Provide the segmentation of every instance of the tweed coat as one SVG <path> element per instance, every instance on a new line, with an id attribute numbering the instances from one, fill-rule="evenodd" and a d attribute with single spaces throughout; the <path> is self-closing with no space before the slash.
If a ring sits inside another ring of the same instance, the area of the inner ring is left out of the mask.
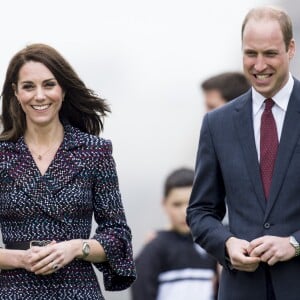
<path id="1" fill-rule="evenodd" d="M 22 136 L 15 142 L 0 142 L 0 221 L 3 243 L 37 240 L 51 240 L 62 241 L 81 238 L 86 240 L 90 237 L 97 240 L 104 248 L 107 258 L 107 262 L 94 264 L 103 274 L 104 285 L 107 290 L 119 290 L 127 288 L 135 280 L 135 269 L 132 256 L 131 231 L 127 224 L 120 195 L 115 165 L 112 155 L 112 146 L 110 141 L 83 132 L 69 125 L 65 125 L 64 139 L 46 173 L 42 177 Z M 51 275 L 46 276 L 36 275 L 23 269 L 2 270 L 0 274 L 0 299 L 44 299 L 104 299 L 91 262 L 75 260 Z M 96 232 L 91 236 L 92 219 L 93 215 L 97 224 Z"/>

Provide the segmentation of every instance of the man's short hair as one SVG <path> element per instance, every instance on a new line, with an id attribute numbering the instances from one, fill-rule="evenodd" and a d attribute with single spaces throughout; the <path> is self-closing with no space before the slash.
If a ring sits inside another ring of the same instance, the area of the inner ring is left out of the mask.
<path id="1" fill-rule="evenodd" d="M 204 92 L 205 91 L 215 90 L 219 91 L 222 97 L 227 102 L 228 102 L 239 96 L 249 90 L 250 85 L 247 79 L 243 73 L 237 72 L 225 72 L 209 78 L 202 82 L 201 86 Z"/>

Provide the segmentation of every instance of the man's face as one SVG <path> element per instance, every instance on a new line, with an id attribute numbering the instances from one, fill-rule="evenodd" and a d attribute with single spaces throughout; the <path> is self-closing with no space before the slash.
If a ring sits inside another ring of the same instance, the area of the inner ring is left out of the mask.
<path id="1" fill-rule="evenodd" d="M 288 49 L 286 49 L 282 32 L 278 21 L 270 19 L 264 19 L 260 20 L 250 19 L 247 23 L 245 27 L 242 40 L 243 54 L 243 63 L 245 75 L 257 92 L 268 98 L 273 97 L 285 84 L 288 80 L 289 74 L 289 63 L 294 54 L 295 48 L 294 39 L 290 43 Z"/>
<path id="2" fill-rule="evenodd" d="M 223 105 L 227 102 L 225 100 L 221 95 L 221 93 L 217 90 L 207 90 L 203 92 L 204 94 L 204 99 L 207 112 L 208 111 L 210 111 Z"/>

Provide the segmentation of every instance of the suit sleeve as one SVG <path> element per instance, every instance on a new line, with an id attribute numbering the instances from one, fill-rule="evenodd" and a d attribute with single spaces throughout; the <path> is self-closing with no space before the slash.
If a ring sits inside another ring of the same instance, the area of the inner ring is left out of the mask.
<path id="1" fill-rule="evenodd" d="M 227 266 L 225 247 L 225 241 L 233 235 L 223 226 L 222 221 L 226 212 L 224 183 L 220 165 L 212 133 L 210 127 L 210 112 L 204 118 L 201 130 L 195 170 L 195 178 L 189 205 L 187 211 L 187 221 L 191 229 L 194 240 L 198 243 L 218 260 L 223 266 Z"/>
<path id="2" fill-rule="evenodd" d="M 118 185 L 118 180 L 114 161 L 112 157 L 112 147 L 110 141 L 105 141 L 100 150 L 101 155 L 98 160 L 94 177 L 93 203 L 94 207 L 94 215 L 97 225 L 96 232 L 93 238 L 97 240 L 103 247 L 107 257 L 107 261 L 103 263 L 93 263 L 99 270 L 103 272 L 104 285 L 107 290 L 121 290 L 130 286 L 135 279 L 136 276 L 132 250 L 131 238 L 131 231 L 127 224 Z"/>
<path id="3" fill-rule="evenodd" d="M 162 258 L 162 253 L 158 247 L 157 238 L 144 247 L 136 259 L 137 279 L 132 286 L 131 289 L 132 300 L 156 300 L 158 292 L 158 278 L 161 271 L 161 266 L 160 261 Z"/>

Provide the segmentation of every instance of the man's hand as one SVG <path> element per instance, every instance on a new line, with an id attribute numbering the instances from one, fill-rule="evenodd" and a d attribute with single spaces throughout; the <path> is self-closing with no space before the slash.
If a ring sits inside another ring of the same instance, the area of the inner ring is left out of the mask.
<path id="1" fill-rule="evenodd" d="M 265 262 L 270 266 L 280 261 L 287 261 L 295 256 L 295 248 L 291 245 L 289 241 L 289 237 L 283 237 L 269 236 L 267 235 L 262 237 L 255 239 L 251 241 L 247 249 L 247 251 L 251 257 L 260 257 L 261 261 Z"/>
<path id="2" fill-rule="evenodd" d="M 226 248 L 233 268 L 241 271 L 252 272 L 256 270 L 261 260 L 259 257 L 255 257 L 255 256 L 250 257 L 248 253 L 249 243 L 248 241 L 240 239 L 234 237 L 230 237 L 226 242 Z"/>

